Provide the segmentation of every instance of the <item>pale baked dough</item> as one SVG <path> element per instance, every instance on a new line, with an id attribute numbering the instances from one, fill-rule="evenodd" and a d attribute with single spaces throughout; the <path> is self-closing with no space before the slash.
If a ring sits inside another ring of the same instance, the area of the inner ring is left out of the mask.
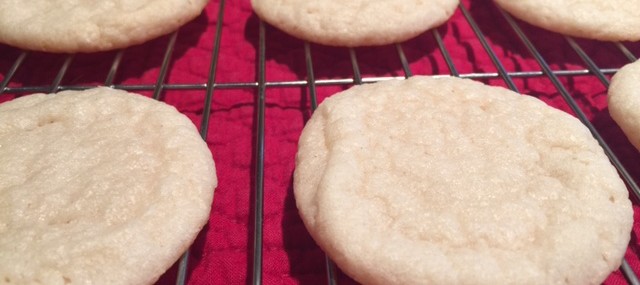
<path id="1" fill-rule="evenodd" d="M 296 37 L 309 41 L 332 46 L 362 46 L 381 45 L 399 42 L 410 39 L 424 32 L 445 22 L 454 12 L 459 0 L 352 0 L 348 1 L 340 0 L 251 0 L 255 12 L 259 17 L 276 27 Z"/>
<path id="2" fill-rule="evenodd" d="M 598 284 L 619 266 L 630 238 L 633 214 L 626 188 L 600 147 L 587 130 L 576 118 L 546 105 L 538 99 L 465 79 L 414 77 L 405 81 L 390 81 L 355 87 L 327 98 L 312 115 L 301 135 L 294 176 L 294 194 L 301 217 L 312 236 L 343 271 L 364 284 Z"/>
<path id="3" fill-rule="evenodd" d="M 27 0 L 1 0 L 0 5 L 0 42 L 25 49 L 50 52 L 95 52 L 127 47 L 170 33 L 200 14 L 208 0 Z"/>
<path id="4" fill-rule="evenodd" d="M 217 183 L 214 164 L 209 150 L 190 120 L 170 106 L 145 97 L 107 88 L 98 88 L 84 91 L 67 91 L 52 95 L 41 94 L 22 97 L 0 105 L 0 284 L 151 284 L 188 248 L 208 219 L 214 190 Z"/>
<path id="5" fill-rule="evenodd" d="M 517 0 L 494 0 L 497 4 L 514 16 L 534 25 L 559 33 L 579 37 L 607 41 L 640 41 L 640 0 Z"/>
<path id="6" fill-rule="evenodd" d="M 610 115 L 620 127 L 633 145 L 640 150 L 640 61 L 628 64 L 623 67 L 612 77 L 608 92 L 608 107 Z"/>

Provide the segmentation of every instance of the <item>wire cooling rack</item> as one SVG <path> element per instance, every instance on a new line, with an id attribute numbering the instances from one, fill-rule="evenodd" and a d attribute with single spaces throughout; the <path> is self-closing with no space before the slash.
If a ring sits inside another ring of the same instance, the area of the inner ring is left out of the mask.
<path id="1" fill-rule="evenodd" d="M 251 194 L 247 196 L 252 219 L 246 225 L 247 252 L 246 270 L 235 274 L 244 276 L 226 280 L 240 280 L 244 283 L 261 284 L 266 282 L 264 276 L 265 181 L 270 175 L 265 169 L 265 157 L 280 146 L 265 144 L 269 136 L 267 114 L 271 107 L 267 98 L 294 93 L 301 113 L 312 111 L 322 99 L 335 91 L 354 85 L 417 75 L 454 76 L 474 79 L 536 96 L 556 107 L 573 114 L 584 123 L 599 142 L 629 188 L 632 199 L 637 200 L 640 194 L 636 180 L 640 174 L 633 160 L 638 156 L 626 141 L 621 143 L 620 134 L 603 128 L 596 117 L 604 110 L 595 110 L 579 96 L 601 95 L 606 92 L 610 78 L 623 64 L 635 61 L 640 47 L 637 43 L 601 43 L 565 37 L 537 29 L 512 18 L 489 1 L 462 1 L 450 22 L 442 27 L 431 30 L 411 41 L 382 48 L 344 49 L 323 47 L 291 38 L 259 20 L 253 15 L 245 17 L 248 3 L 227 3 L 221 0 L 211 2 L 206 11 L 207 20 L 200 21 L 203 28 L 199 32 L 212 43 L 195 43 L 204 51 L 197 54 L 177 51 L 184 31 L 197 24 L 190 23 L 177 32 L 139 47 L 94 55 L 46 55 L 4 47 L 0 56 L 0 102 L 24 94 L 86 88 L 101 85 L 142 93 L 171 104 L 166 93 L 197 92 L 202 100 L 197 111 L 201 136 L 208 141 L 215 135 L 210 122 L 216 106 L 215 96 L 235 96 L 224 91 L 242 90 L 251 94 L 252 113 L 251 149 L 243 150 L 252 154 L 250 169 L 245 169 Z M 160 53 L 159 64 L 145 64 L 136 75 L 140 78 L 118 80 L 118 75 L 131 67 L 122 67 L 130 61 L 139 62 L 126 56 L 129 52 L 139 57 L 148 53 Z M 181 60 L 204 62 L 195 79 L 179 82 L 170 76 L 182 72 L 179 66 Z M 322 279 L 331 284 L 352 283 L 325 257 L 322 262 L 326 270 Z M 175 284 L 185 284 L 193 273 L 188 251 L 176 266 Z M 640 269 L 625 260 L 620 270 L 628 284 L 640 284 L 634 272 Z M 97 69 L 106 71 L 104 77 L 95 76 L 85 80 L 70 71 L 75 65 L 87 66 L 91 74 Z M 245 33 L 240 38 L 254 48 L 234 53 L 235 43 L 225 45 L 227 39 L 238 35 L 238 31 Z M 292 76 L 267 80 L 269 74 L 284 64 L 297 71 Z M 235 73 L 233 63 L 245 60 L 253 69 L 235 77 L 220 76 Z M 583 81 L 597 82 L 595 90 L 584 91 L 575 85 Z M 630 249 L 626 256 L 637 261 L 637 253 Z M 382 59 L 389 63 L 382 69 L 376 62 Z M 38 75 L 29 76 L 35 65 Z M 591 101 L 601 101 L 602 96 L 594 96 Z M 236 27 L 233 35 L 225 30 Z M 218 163 L 218 170 L 224 170 L 225 165 Z M 339 59 L 335 58 L 336 53 L 345 56 Z M 289 191 L 274 188 L 267 191 Z M 32 57 L 36 63 L 26 64 Z M 213 214 L 210 224 L 217 222 Z M 78 65 L 77 57 L 83 58 Z M 38 77 L 40 81 L 29 78 Z"/>

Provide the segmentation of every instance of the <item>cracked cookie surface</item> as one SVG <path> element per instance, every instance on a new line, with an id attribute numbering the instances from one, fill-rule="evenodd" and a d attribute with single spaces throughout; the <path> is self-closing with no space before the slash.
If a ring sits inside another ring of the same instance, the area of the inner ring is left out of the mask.
<path id="1" fill-rule="evenodd" d="M 97 88 L 83 91 L 65 91 L 55 94 L 37 94 L 18 98 L 0 105 L 0 253 L 0 284 L 150 284 L 169 268 L 188 247 L 208 220 L 214 189 L 217 183 L 214 163 L 209 150 L 191 121 L 171 106 L 142 96 L 107 88 Z"/>
<path id="2" fill-rule="evenodd" d="M 299 212 L 312 236 L 341 269 L 361 283 L 370 284 L 598 284 L 619 266 L 629 240 L 632 223 L 632 209 L 626 188 L 600 147 L 581 123 L 569 115 L 546 105 L 538 99 L 465 79 L 414 77 L 404 81 L 389 81 L 355 87 L 330 97 L 319 106 L 305 127 L 300 139 L 294 181 L 294 192 Z"/>

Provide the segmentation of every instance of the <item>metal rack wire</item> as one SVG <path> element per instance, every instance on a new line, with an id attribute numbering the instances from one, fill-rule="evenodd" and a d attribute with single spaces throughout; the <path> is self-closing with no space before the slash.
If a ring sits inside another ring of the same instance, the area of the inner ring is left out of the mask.
<path id="1" fill-rule="evenodd" d="M 216 25 L 206 82 L 182 83 L 167 83 L 167 75 L 171 68 L 174 50 L 179 32 L 174 33 L 168 37 L 159 73 L 153 84 L 114 84 L 116 76 L 120 68 L 125 50 L 118 51 L 114 56 L 103 84 L 124 90 L 153 92 L 153 98 L 160 99 L 166 90 L 199 90 L 205 93 L 200 133 L 205 140 L 209 130 L 211 109 L 214 96 L 218 90 L 239 89 L 253 90 L 255 94 L 255 104 L 252 191 L 253 222 L 251 278 L 251 284 L 263 284 L 263 238 L 265 181 L 265 154 L 268 150 L 265 146 L 265 114 L 268 110 L 266 102 L 268 90 L 275 88 L 284 88 L 293 87 L 306 89 L 312 110 L 316 108 L 319 102 L 318 89 L 324 86 L 345 86 L 368 83 L 395 78 L 407 78 L 419 73 L 412 69 L 405 52 L 404 44 L 394 44 L 395 55 L 388 55 L 399 60 L 403 76 L 366 76 L 361 72 L 357 49 L 347 49 L 353 76 L 340 78 L 316 79 L 313 56 L 313 44 L 303 42 L 304 58 L 300 59 L 305 65 L 306 74 L 304 79 L 277 81 L 267 81 L 267 45 L 269 41 L 266 31 L 272 28 L 259 20 L 257 36 L 256 79 L 237 82 L 218 82 L 217 77 L 221 47 L 226 5 L 224 0 L 210 5 L 217 5 Z M 508 25 L 505 29 L 517 36 L 512 40 L 521 42 L 538 64 L 539 69 L 533 71 L 511 70 L 505 67 L 503 61 L 487 38 L 464 2 L 458 6 L 458 11 L 470 27 L 497 71 L 493 72 L 467 73 L 460 72 L 450 51 L 447 47 L 439 29 L 433 29 L 420 37 L 430 37 L 437 43 L 437 48 L 434 52 L 442 56 L 448 68 L 448 73 L 430 74 L 436 76 L 454 76 L 481 80 L 488 79 L 501 79 L 508 88 L 519 91 L 514 79 L 519 78 L 547 78 L 572 111 L 588 128 L 601 145 L 635 197 L 640 199 L 640 190 L 633 177 L 620 161 L 607 142 L 592 123 L 560 79 L 564 77 L 591 76 L 597 78 L 606 89 L 609 83 L 607 76 L 616 72 L 618 68 L 599 68 L 578 42 L 570 37 L 565 37 L 566 41 L 582 60 L 587 68 L 576 70 L 554 70 L 524 30 L 521 23 L 496 7 Z M 0 84 L 0 94 L 22 94 L 38 92 L 53 92 L 70 89 L 85 89 L 93 86 L 87 85 L 62 85 L 68 69 L 74 60 L 74 55 L 61 55 L 64 60 L 50 84 L 42 86 L 11 86 L 12 80 L 30 54 L 26 51 L 20 51 L 8 69 L 0 72 L 4 76 Z M 189 251 L 180 259 L 176 284 L 185 284 L 187 279 Z M 338 273 L 332 262 L 326 257 L 326 277 L 328 284 L 338 284 Z M 621 268 L 629 284 L 640 284 L 630 265 L 625 260 Z M 630 62 L 635 61 L 637 56 L 627 48 L 628 44 L 614 43 L 617 50 Z"/>

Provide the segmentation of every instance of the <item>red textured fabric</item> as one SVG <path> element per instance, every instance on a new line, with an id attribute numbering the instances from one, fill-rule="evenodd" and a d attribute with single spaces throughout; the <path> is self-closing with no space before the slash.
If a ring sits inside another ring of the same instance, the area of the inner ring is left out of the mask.
<path id="1" fill-rule="evenodd" d="M 189 116 L 198 127 L 202 125 L 205 84 L 209 78 L 216 27 L 223 26 L 215 78 L 216 84 L 247 83 L 215 89 L 206 139 L 216 161 L 219 185 L 216 191 L 210 220 L 192 247 L 189 266 L 188 284 L 249 284 L 253 278 L 254 190 L 256 186 L 256 109 L 258 66 L 259 20 L 252 12 L 249 0 L 226 1 L 221 20 L 219 0 L 212 0 L 202 16 L 180 29 L 165 82 L 169 84 L 201 84 L 199 88 L 166 88 L 161 99 Z M 268 86 L 266 90 L 264 177 L 264 203 L 262 284 L 327 284 L 324 255 L 307 233 L 297 213 L 292 192 L 292 177 L 297 140 L 304 124 L 311 114 L 309 91 L 304 85 Z M 559 76 L 560 81 L 636 181 L 640 178 L 639 155 L 608 115 L 606 104 L 606 86 L 592 75 Z M 466 0 L 463 4 L 484 35 L 489 45 L 507 71 L 513 72 L 541 71 L 540 67 L 490 0 Z M 451 20 L 437 29 L 458 73 L 465 75 L 477 73 L 495 73 L 499 71 L 459 8 Z M 168 37 L 163 37 L 145 44 L 126 49 L 114 83 L 121 87 L 137 86 L 136 90 L 150 97 L 159 75 Z M 308 78 L 303 43 L 266 24 L 266 80 L 270 82 L 303 81 Z M 564 37 L 518 22 L 553 70 L 584 70 L 586 66 Z M 414 75 L 444 75 L 452 73 L 432 33 L 428 32 L 401 45 Z M 31 52 L 9 82 L 9 87 L 35 86 L 37 91 L 48 90 L 67 56 Z M 101 85 L 105 80 L 117 52 L 75 55 L 61 82 L 63 87 Z M 395 45 L 355 49 L 360 70 L 364 78 L 405 75 Z M 347 49 L 310 44 L 315 79 L 353 78 L 354 74 Z M 535 96 L 562 110 L 574 114 L 546 76 L 514 76 L 513 80 L 520 92 Z M 629 61 L 613 44 L 584 40 L 576 40 L 600 68 L 618 68 Z M 20 51 L 0 44 L 0 80 L 4 80 Z M 640 273 L 638 232 L 640 225 L 636 222 L 626 260 Z M 319 84 L 317 90 L 320 100 L 351 85 L 347 84 Z M 176 273 L 175 265 L 159 280 L 157 284 L 174 284 Z M 604 284 L 627 284 L 620 272 L 614 272 Z M 507 86 L 502 78 L 491 76 L 479 80 L 492 85 Z M 10 89 L 0 96 L 0 102 L 22 95 Z M 640 45 L 636 43 L 626 45 L 636 56 L 640 55 Z M 339 284 L 356 284 L 346 276 L 338 274 Z M 636 220 L 640 212 L 636 207 Z"/>

